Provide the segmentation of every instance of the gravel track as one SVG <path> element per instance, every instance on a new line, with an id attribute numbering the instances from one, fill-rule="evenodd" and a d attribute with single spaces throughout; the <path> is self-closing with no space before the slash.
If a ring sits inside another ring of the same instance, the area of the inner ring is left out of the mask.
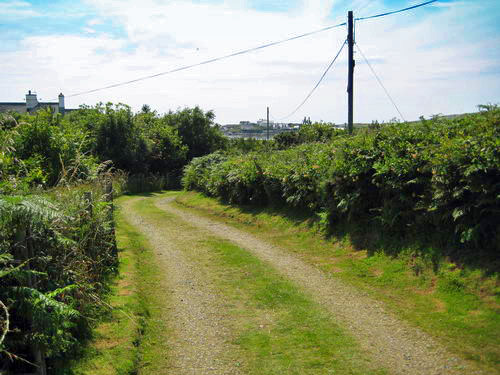
<path id="1" fill-rule="evenodd" d="M 172 197 L 156 201 L 157 207 L 174 215 L 205 232 L 228 240 L 246 249 L 259 258 L 269 263 L 280 273 L 297 284 L 317 302 L 333 315 L 335 320 L 344 325 L 357 340 L 363 349 L 367 351 L 380 366 L 390 369 L 393 374 L 410 375 L 426 375 L 485 374 L 479 370 L 474 369 L 473 365 L 448 352 L 430 336 L 398 319 L 386 311 L 381 303 L 365 295 L 356 289 L 306 263 L 298 257 L 242 231 L 195 214 L 187 210 L 177 208 L 172 205 Z"/>
<path id="2" fill-rule="evenodd" d="M 123 205 L 126 220 L 147 237 L 164 273 L 164 285 L 158 286 L 163 288 L 168 300 L 169 311 L 165 312 L 164 316 L 172 333 L 168 340 L 169 368 L 166 368 L 164 373 L 179 375 L 194 375 L 209 374 L 220 375 L 239 374 L 238 368 L 233 365 L 237 362 L 231 357 L 238 350 L 230 343 L 231 337 L 230 332 L 224 323 L 226 316 L 222 299 L 210 286 L 198 265 L 189 258 L 182 249 L 188 248 L 200 238 L 196 234 L 180 231 L 175 227 L 165 225 L 159 226 L 134 211 L 133 204 L 142 198 L 127 200 Z"/>

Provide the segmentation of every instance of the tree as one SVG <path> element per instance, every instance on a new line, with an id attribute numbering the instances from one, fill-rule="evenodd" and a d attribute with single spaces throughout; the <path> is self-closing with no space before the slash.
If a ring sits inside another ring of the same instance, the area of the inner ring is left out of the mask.
<path id="1" fill-rule="evenodd" d="M 133 120 L 133 115 L 129 106 L 123 104 L 113 105 L 110 103 L 106 104 L 104 115 L 100 116 L 99 123 L 96 130 L 96 152 L 102 161 L 109 160 L 113 162 L 114 167 L 135 173 L 138 172 L 143 172 L 148 169 L 145 160 L 148 153 L 147 144 Z"/>
<path id="2" fill-rule="evenodd" d="M 178 130 L 167 124 L 164 118 L 159 118 L 156 113 L 150 111 L 146 112 L 143 111 L 134 117 L 134 123 L 140 130 L 146 140 L 148 147 L 148 157 L 147 161 L 149 172 L 163 174 L 167 172 L 179 172 L 187 161 L 187 156 L 188 146 L 184 145 L 181 138 L 178 134 Z"/>
<path id="3" fill-rule="evenodd" d="M 192 108 L 187 108 L 174 112 L 170 112 L 163 117 L 164 122 L 176 129 L 184 144 L 188 147 L 187 158 L 189 161 L 193 158 L 205 155 L 220 149 L 225 148 L 227 141 L 220 131 L 218 126 L 214 126 L 213 120 L 216 117 L 212 111 L 204 112 L 198 107 Z"/>

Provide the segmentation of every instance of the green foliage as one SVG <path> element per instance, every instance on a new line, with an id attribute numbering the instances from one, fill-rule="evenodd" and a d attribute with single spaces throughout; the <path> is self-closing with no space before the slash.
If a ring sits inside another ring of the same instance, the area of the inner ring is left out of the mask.
<path id="1" fill-rule="evenodd" d="M 256 151 L 264 152 L 269 149 L 269 143 L 265 140 L 260 140 L 252 138 L 228 138 L 226 149 L 228 153 L 238 154 L 241 153 L 247 153 L 251 152 Z"/>
<path id="2" fill-rule="evenodd" d="M 185 188 L 191 190 L 198 190 L 210 194 L 209 190 L 206 190 L 208 186 L 207 185 L 213 167 L 227 160 L 227 156 L 219 152 L 213 153 L 203 157 L 195 158 L 186 167 L 183 174 L 182 183 Z"/>
<path id="3" fill-rule="evenodd" d="M 0 193 L 25 192 L 34 187 L 42 188 L 60 183 L 70 183 L 95 178 L 99 172 L 100 168 L 97 158 L 88 153 L 89 141 L 88 134 L 79 128 L 69 125 L 66 121 L 62 121 L 60 115 L 56 115 L 48 111 L 39 111 L 35 116 L 26 115 L 20 116 L 18 121 L 9 116 L 0 117 L 0 123 L 4 124 L 7 122 L 14 125 L 0 127 Z"/>
<path id="4" fill-rule="evenodd" d="M 10 314 L 10 328 L 2 347 L 5 352 L 0 354 L 3 361 L 12 352 L 11 358 L 21 358 L 33 362 L 33 351 L 35 347 L 45 355 L 49 362 L 76 350 L 80 342 L 88 337 L 91 324 L 103 309 L 94 303 L 107 291 L 106 280 L 116 266 L 116 255 L 108 204 L 103 198 L 103 191 L 95 186 L 93 190 L 93 206 L 83 200 L 80 189 L 59 188 L 43 195 L 9 196 L 0 195 L 0 299 L 6 306 Z M 11 371 L 31 372 L 32 366 L 23 361 L 7 361 L 6 364 Z"/>
<path id="5" fill-rule="evenodd" d="M 112 160 L 115 168 L 135 172 L 143 170 L 146 164 L 145 159 L 147 148 L 145 140 L 141 136 L 140 129 L 134 123 L 134 118 L 130 107 L 120 104 L 113 107 L 111 103 L 107 103 L 97 124 L 94 135 L 96 142 L 95 147 L 95 151 L 101 160 Z"/>
<path id="6" fill-rule="evenodd" d="M 298 132 L 282 132 L 275 136 L 273 140 L 274 147 L 281 150 L 285 149 L 305 143 L 318 142 L 323 143 L 331 141 L 335 137 L 343 135 L 345 131 L 335 128 L 333 124 L 325 123 L 317 123 L 311 124 L 310 122 L 306 122 L 301 127 Z"/>
<path id="7" fill-rule="evenodd" d="M 123 171 L 131 175 L 146 175 L 179 176 L 184 165 L 194 157 L 204 155 L 227 146 L 227 140 L 213 123 L 214 116 L 212 112 L 203 112 L 200 108 L 186 109 L 161 115 L 147 107 L 135 115 L 127 105 L 107 103 L 91 107 L 85 106 L 63 117 L 48 110 L 18 116 L 0 115 L 0 193 L 26 192 L 34 188 L 45 188 L 61 184 L 68 184 L 96 179 L 99 173 L 110 168 Z"/>
<path id="8" fill-rule="evenodd" d="M 319 182 L 323 168 L 328 161 L 328 146 L 323 144 L 306 144 L 287 150 L 268 153 L 256 153 L 234 156 L 229 158 L 217 153 L 195 159 L 186 167 L 183 179 L 183 186 L 187 189 L 193 189 L 201 191 L 210 196 L 218 196 L 232 203 L 267 203 L 278 204 L 287 203 L 293 206 L 315 208 L 318 203 L 316 199 L 318 195 Z"/>
<path id="9" fill-rule="evenodd" d="M 298 145 L 301 143 L 299 135 L 297 132 L 283 132 L 274 136 L 273 141 L 274 144 L 277 149 L 281 149 L 281 150 L 290 148 L 291 147 Z"/>
<path id="10" fill-rule="evenodd" d="M 213 121 L 215 117 L 214 113 L 210 111 L 204 113 L 198 106 L 192 109 L 187 108 L 176 112 L 170 112 L 163 117 L 163 121 L 168 125 L 176 129 L 183 142 L 188 148 L 187 156 L 189 161 L 193 158 L 208 154 L 217 150 L 224 148 L 226 144 L 226 140 L 216 125 L 214 126 Z"/>
<path id="11" fill-rule="evenodd" d="M 154 173 L 165 173 L 169 171 L 178 171 L 187 163 L 187 154 L 189 149 L 187 145 L 183 144 L 182 140 L 178 134 L 177 129 L 167 125 L 165 119 L 155 117 L 154 113 L 149 112 L 145 114 L 140 114 L 136 116 L 136 122 L 149 142 L 149 153 L 148 158 L 149 172 Z"/>
<path id="12" fill-rule="evenodd" d="M 196 159 L 185 168 L 183 184 L 186 189 L 194 189 L 233 203 L 246 204 L 281 204 L 312 209 L 317 212 L 327 213 L 330 225 L 336 221 L 375 221 L 386 231 L 403 236 L 423 232 L 438 232 L 444 247 L 459 249 L 461 253 L 482 251 L 494 254 L 500 244 L 500 195 L 500 108 L 491 106 L 476 114 L 450 120 L 437 118 L 412 124 L 389 124 L 362 130 L 351 136 L 322 124 L 304 125 L 299 133 L 291 133 L 300 145 L 291 148 L 278 138 L 277 147 L 286 149 L 270 152 L 231 156 L 211 155 Z"/>

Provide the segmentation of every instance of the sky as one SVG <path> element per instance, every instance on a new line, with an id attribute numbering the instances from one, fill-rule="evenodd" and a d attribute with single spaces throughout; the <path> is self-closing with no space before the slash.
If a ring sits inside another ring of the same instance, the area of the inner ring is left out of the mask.
<path id="1" fill-rule="evenodd" d="M 144 103 L 161 113 L 198 105 L 205 110 L 213 110 L 219 124 L 255 121 L 266 116 L 266 106 L 270 107 L 271 119 L 298 123 L 306 116 L 312 120 L 344 124 L 347 120 L 347 47 L 343 51 L 315 93 L 294 115 L 287 117 L 302 101 L 316 83 L 346 38 L 347 30 L 341 27 L 243 55 L 171 74 L 89 94 L 71 96 L 85 91 L 158 73 L 315 30 L 346 21 L 348 10 L 353 10 L 356 18 L 411 6 L 424 0 L 163 0 L 0 0 L 0 101 L 23 101 L 28 90 L 36 91 L 40 100 L 55 100 L 60 92 L 66 95 L 66 108 L 76 108 L 81 104 L 93 105 L 99 102 L 127 103 L 137 112 Z M 455 114 L 475 111 L 478 104 L 500 104 L 500 0 L 441 0 L 435 3 L 404 13 L 356 22 L 356 41 L 406 120 L 413 120 L 438 114 Z M 403 120 L 377 81 L 360 53 L 355 53 L 354 122 L 389 121 L 394 118 Z"/>

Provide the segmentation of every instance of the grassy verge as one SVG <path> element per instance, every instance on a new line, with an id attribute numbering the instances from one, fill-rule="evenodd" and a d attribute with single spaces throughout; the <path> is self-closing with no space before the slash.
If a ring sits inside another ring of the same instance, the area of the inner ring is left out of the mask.
<path id="1" fill-rule="evenodd" d="M 157 208 L 154 204 L 154 200 L 144 200 L 135 204 L 134 209 L 143 216 L 158 229 L 175 227 L 179 238 L 169 238 L 177 248 L 182 250 L 204 275 L 209 283 L 223 296 L 225 310 L 220 312 L 227 317 L 224 322 L 232 331 L 232 342 L 236 348 L 237 365 L 242 372 L 254 375 L 295 374 L 385 374 L 385 371 L 376 367 L 359 348 L 356 342 L 334 322 L 322 308 L 313 302 L 292 284 L 282 277 L 272 268 L 245 250 L 229 242 L 213 236 L 207 237 L 206 233 Z M 166 195 L 156 195 L 160 199 Z"/>
<path id="2" fill-rule="evenodd" d="M 113 283 L 110 298 L 107 302 L 112 309 L 104 322 L 98 325 L 94 332 L 95 337 L 81 358 L 71 363 L 71 370 L 73 374 L 84 375 L 96 374 L 103 375 L 117 375 L 153 373 L 165 362 L 165 338 L 168 333 L 164 321 L 160 316 L 165 303 L 159 292 L 160 273 L 152 252 L 146 239 L 133 228 L 126 220 L 122 212 L 118 209 L 116 232 L 120 263 L 118 276 Z M 116 200 L 119 207 L 131 197 L 123 197 Z"/>
<path id="3" fill-rule="evenodd" d="M 314 222 L 305 215 L 270 209 L 251 209 L 226 205 L 196 193 L 182 193 L 176 200 L 180 207 L 196 209 L 198 213 L 208 216 L 265 238 L 273 243 L 299 255 L 316 266 L 366 291 L 376 298 L 385 302 L 397 315 L 433 335 L 450 349 L 465 358 L 476 361 L 478 365 L 492 373 L 499 373 L 500 347 L 497 340 L 500 335 L 500 321 L 497 274 L 486 278 L 479 270 L 463 270 L 453 264 L 444 262 L 437 271 L 431 262 L 414 256 L 411 250 L 401 252 L 398 257 L 392 257 L 381 251 L 370 254 L 365 250 L 355 250 L 348 236 L 326 240 L 314 227 Z"/>

